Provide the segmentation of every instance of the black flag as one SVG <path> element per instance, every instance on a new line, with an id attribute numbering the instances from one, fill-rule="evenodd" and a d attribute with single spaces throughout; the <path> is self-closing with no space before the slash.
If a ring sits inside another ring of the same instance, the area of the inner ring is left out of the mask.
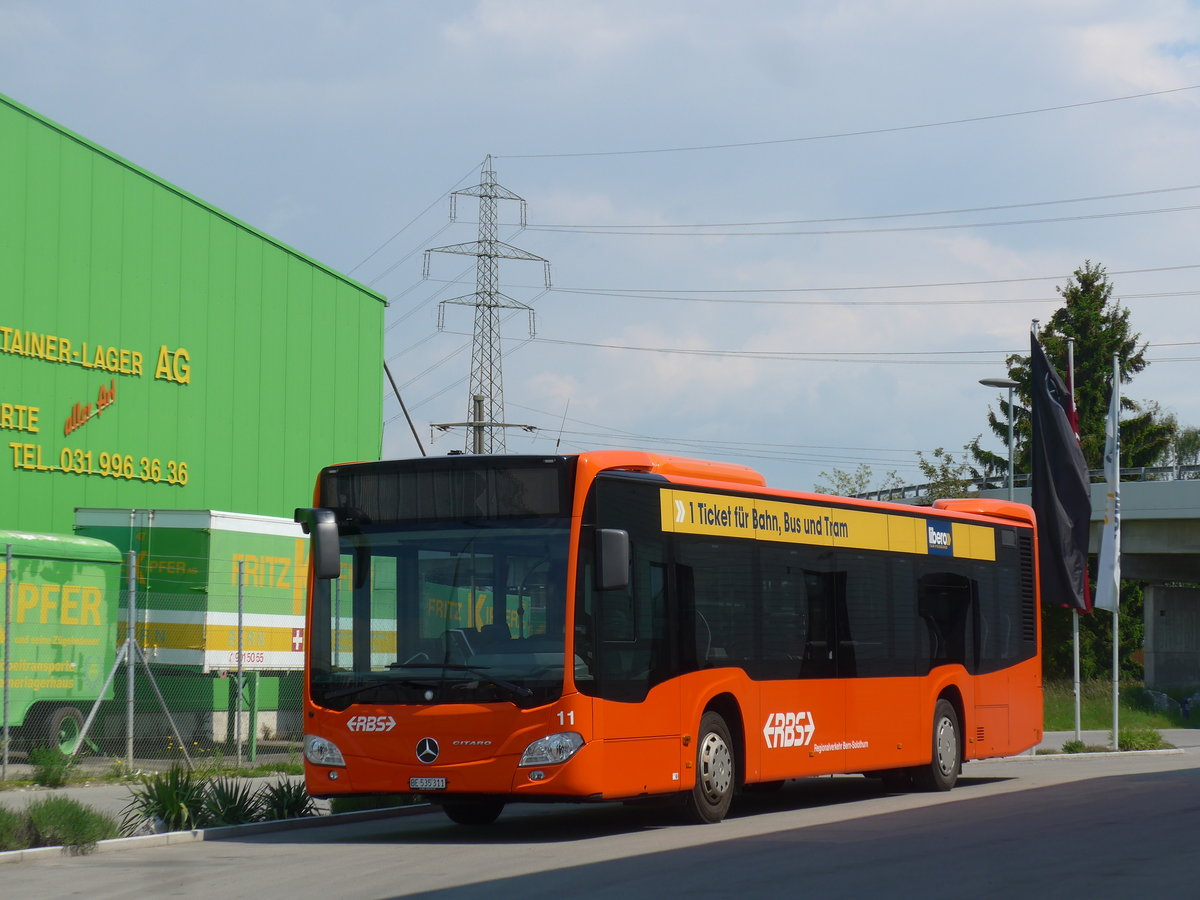
<path id="1" fill-rule="evenodd" d="M 1031 339 L 1032 489 L 1032 504 L 1039 531 L 1039 557 L 1040 583 L 1043 602 L 1067 606 L 1083 612 L 1090 612 L 1092 607 L 1087 574 L 1087 557 L 1091 511 L 1088 470 L 1076 435 L 1070 423 L 1073 411 L 1071 397 L 1058 373 L 1050 366 L 1037 338 L 1034 334 Z"/>

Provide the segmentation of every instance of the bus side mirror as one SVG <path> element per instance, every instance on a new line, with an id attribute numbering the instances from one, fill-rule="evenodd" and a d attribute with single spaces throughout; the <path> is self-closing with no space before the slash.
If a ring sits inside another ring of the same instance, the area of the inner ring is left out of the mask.
<path id="1" fill-rule="evenodd" d="M 627 531 L 615 529 L 595 529 L 596 590 L 614 590 L 626 588 L 629 584 L 630 552 L 629 536 Z"/>
<path id="2" fill-rule="evenodd" d="M 340 576 L 341 566 L 339 550 L 339 539 L 335 513 L 331 509 L 315 508 L 296 508 L 293 519 L 300 524 L 303 531 L 311 536 L 310 551 L 315 577 L 321 579 L 332 579 Z"/>

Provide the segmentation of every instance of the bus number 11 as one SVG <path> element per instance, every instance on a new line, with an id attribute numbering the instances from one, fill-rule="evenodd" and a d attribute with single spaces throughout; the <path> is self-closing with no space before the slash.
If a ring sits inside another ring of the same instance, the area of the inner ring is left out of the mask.
<path id="1" fill-rule="evenodd" d="M 575 725 L 575 714 L 573 710 L 566 712 L 558 711 L 557 716 L 560 725 L 570 724 L 571 725 Z"/>

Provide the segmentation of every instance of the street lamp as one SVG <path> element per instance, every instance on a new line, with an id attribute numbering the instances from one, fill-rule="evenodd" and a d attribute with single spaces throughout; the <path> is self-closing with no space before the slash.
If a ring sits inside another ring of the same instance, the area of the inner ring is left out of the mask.
<path id="1" fill-rule="evenodd" d="M 1007 478 L 1008 484 L 1008 498 L 1011 502 L 1014 498 L 1014 443 L 1013 390 L 1019 383 L 1009 378 L 986 378 L 979 381 L 982 385 L 995 388 L 1007 388 L 1008 394 L 1008 474 Z"/>

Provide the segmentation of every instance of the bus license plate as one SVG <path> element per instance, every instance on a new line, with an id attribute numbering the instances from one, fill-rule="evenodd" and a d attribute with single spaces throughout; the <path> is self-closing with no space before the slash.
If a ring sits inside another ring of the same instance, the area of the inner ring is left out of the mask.
<path id="1" fill-rule="evenodd" d="M 446 777 L 413 777 L 409 779 L 409 789 L 416 791 L 443 790 L 447 787 Z"/>

